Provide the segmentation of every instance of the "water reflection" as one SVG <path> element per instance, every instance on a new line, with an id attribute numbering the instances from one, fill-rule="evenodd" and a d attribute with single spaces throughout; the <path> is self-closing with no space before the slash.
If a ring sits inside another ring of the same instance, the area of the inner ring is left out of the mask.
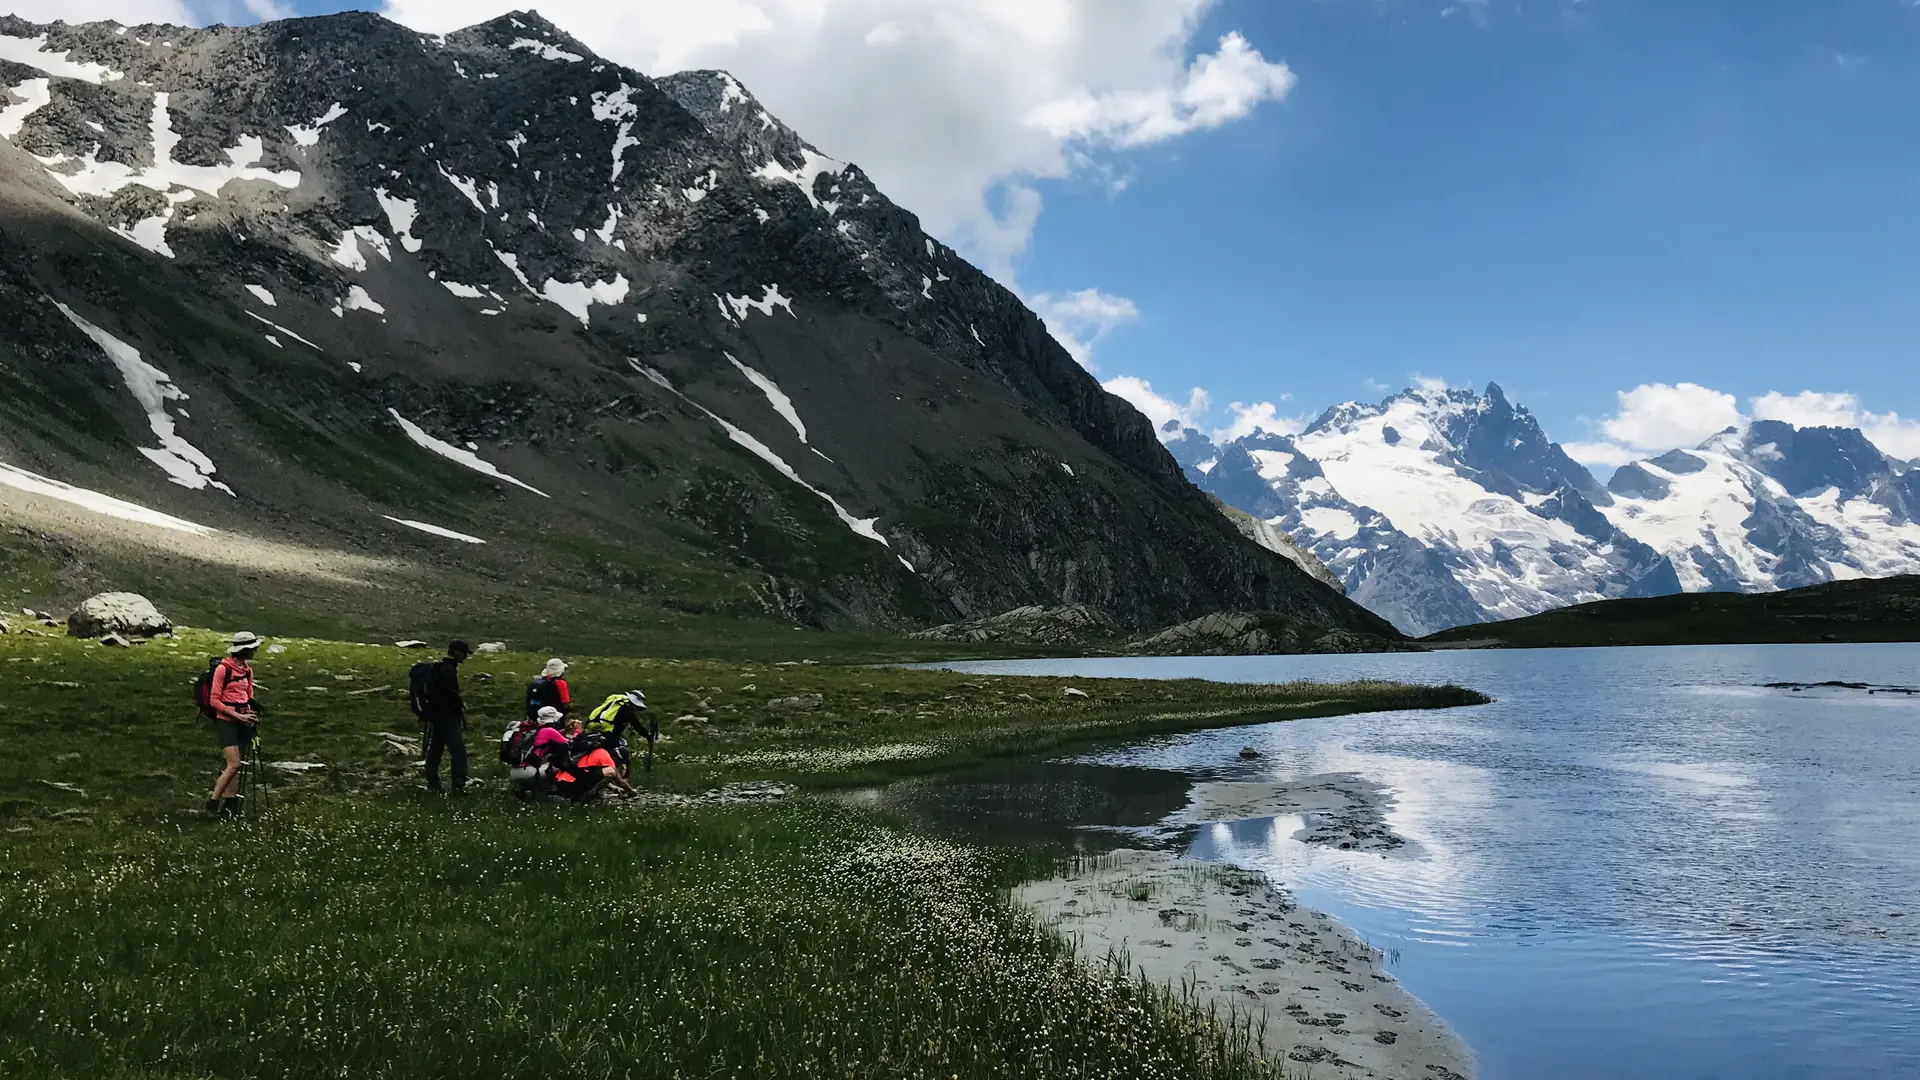
<path id="1" fill-rule="evenodd" d="M 1183 845 L 1191 855 L 1260 869 L 1397 956 L 1396 973 L 1474 1045 L 1486 1078 L 1920 1076 L 1920 717 L 1920 700 L 1852 691 L 1766 689 L 1767 681 L 1920 683 L 1920 646 L 1822 646 L 1167 660 L 971 665 L 967 669 L 1259 680 L 1378 677 L 1471 684 L 1501 699 L 1484 709 L 1307 720 L 1153 740 L 1074 761 L 1059 802 L 1097 811 L 1054 821 L 1053 835 L 1084 835 L 1074 824 L 1122 825 L 1133 838 Z M 1187 783 L 1210 780 L 1294 780 L 1330 773 L 1355 774 L 1392 792 L 1385 820 L 1412 845 L 1389 856 L 1303 845 L 1299 814 L 1225 823 L 1173 834 L 1150 825 L 1157 808 L 1178 809 Z M 994 797 L 983 790 L 975 811 L 992 821 Z M 1036 809 L 1051 797 L 1031 790 L 1021 797 Z M 1249 743 L 1263 755 L 1249 764 L 1236 756 Z M 1119 784 L 1105 797 L 1083 788 Z"/>

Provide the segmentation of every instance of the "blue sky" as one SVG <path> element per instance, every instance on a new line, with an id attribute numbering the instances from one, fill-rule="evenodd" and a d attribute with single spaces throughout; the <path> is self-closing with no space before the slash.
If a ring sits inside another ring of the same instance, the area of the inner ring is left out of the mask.
<path id="1" fill-rule="evenodd" d="M 1127 190 L 1050 199 L 1022 276 L 1041 287 L 1091 280 L 1137 304 L 1140 320 L 1102 339 L 1093 360 L 1103 375 L 1134 374 L 1173 397 L 1202 385 L 1216 402 L 1271 400 L 1296 413 L 1406 384 L 1415 372 L 1477 386 L 1498 380 L 1562 441 L 1602 439 L 1598 423 L 1620 410 L 1615 393 L 1643 384 L 1692 382 L 1746 399 L 1770 392 L 1852 392 L 1873 412 L 1920 413 L 1915 347 L 1920 326 L 1920 9 L 1899 0 L 1539 3 L 1442 14 L 1431 4 L 1328 1 L 1226 4 L 1209 15 L 1297 72 L 1297 88 L 1236 124 L 1133 157 Z"/>
<path id="2" fill-rule="evenodd" d="M 1179 412 L 1207 430 L 1232 428 L 1239 401 L 1281 428 L 1343 399 L 1373 399 L 1422 377 L 1477 387 L 1496 380 L 1585 459 L 1605 464 L 1691 442 L 1746 416 L 1859 424 L 1898 456 L 1920 458 L 1920 380 L 1912 376 L 1920 308 L 1920 0 L 769 0 L 385 0 L 390 15 L 426 30 L 449 30 L 518 7 L 536 7 L 604 54 L 656 74 L 689 66 L 723 66 L 825 151 L 857 161 L 940 235 L 1025 295 L 1102 377 L 1157 417 Z M 357 5 L 270 0 L 189 0 L 200 19 L 281 10 L 307 14 Z M 1239 85 L 1196 76 L 1230 33 L 1245 39 Z M 83 0 L 88 5 L 166 5 L 180 0 Z M 1211 407 L 1187 408 L 1197 386 Z"/>

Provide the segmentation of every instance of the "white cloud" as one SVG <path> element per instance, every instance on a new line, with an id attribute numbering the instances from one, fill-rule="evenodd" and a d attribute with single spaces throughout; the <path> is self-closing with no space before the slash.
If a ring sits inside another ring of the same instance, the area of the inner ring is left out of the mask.
<path id="1" fill-rule="evenodd" d="M 1188 400 L 1183 404 L 1158 394 L 1147 381 L 1131 376 L 1119 376 L 1102 384 L 1107 391 L 1129 402 L 1153 423 L 1163 440 L 1173 434 L 1164 430 L 1170 421 L 1177 421 L 1180 427 L 1193 427 L 1200 423 L 1211 405 L 1209 396 L 1203 388 L 1195 387 L 1190 390 Z"/>
<path id="2" fill-rule="evenodd" d="M 1066 293 L 1059 296 L 1043 293 L 1027 297 L 1027 303 L 1042 318 L 1057 341 L 1082 364 L 1090 367 L 1091 347 L 1112 330 L 1137 320 L 1140 314 L 1131 300 L 1090 288 Z"/>
<path id="3" fill-rule="evenodd" d="M 1568 443 L 1563 448 L 1577 460 L 1587 464 L 1618 465 L 1638 457 L 1696 445 L 1720 431 L 1758 419 L 1782 421 L 1801 428 L 1827 426 L 1859 429 L 1882 451 L 1903 461 L 1920 457 L 1920 419 L 1903 418 L 1897 412 L 1874 413 L 1864 408 L 1854 393 L 1805 390 L 1794 394 L 1772 391 L 1749 400 L 1751 415 L 1742 413 L 1733 395 L 1690 383 L 1672 384 L 1645 384 L 1619 394 L 1620 412 L 1599 426 L 1607 441 Z"/>
<path id="4" fill-rule="evenodd" d="M 1432 392 L 1441 392 L 1450 388 L 1447 380 L 1441 377 L 1425 375 L 1415 371 L 1410 377 L 1413 386 L 1423 391 Z"/>
<path id="5" fill-rule="evenodd" d="M 103 20 L 114 20 L 130 25 L 152 22 L 191 24 L 197 22 L 188 6 L 179 0 L 14 0 L 1 10 L 31 22 L 44 23 L 63 20 L 72 23 Z"/>
<path id="6" fill-rule="evenodd" d="M 1293 87 L 1297 79 L 1286 65 L 1267 62 L 1237 31 L 1222 37 L 1214 54 L 1198 56 L 1178 81 L 1143 90 L 1128 90 L 1097 94 L 1084 90 L 1072 96 L 1041 104 L 1029 113 L 1028 121 L 1060 138 L 1101 142 L 1120 147 L 1143 146 L 1197 130 L 1212 129 L 1244 116 L 1263 101 L 1283 98 Z"/>
<path id="7" fill-rule="evenodd" d="M 1859 428 L 1883 452 L 1901 459 L 1920 458 L 1920 420 L 1904 419 L 1894 412 L 1875 414 L 1862 408 L 1857 396 L 1851 392 L 1827 393 L 1808 390 L 1791 395 L 1775 391 L 1750 400 L 1755 418 L 1777 420 L 1801 427 L 1834 427 Z"/>
<path id="8" fill-rule="evenodd" d="M 774 112 L 829 155 L 860 164 L 887 193 L 1004 279 L 1010 260 L 1026 247 L 1040 206 L 1034 180 L 1063 178 L 1095 165 L 1101 156 L 1221 126 L 1286 93 L 1294 79 L 1284 65 L 1268 62 L 1242 37 L 1229 33 L 1211 53 L 1194 35 L 1216 0 L 700 0 L 547 0 L 540 12 L 603 55 L 654 75 L 701 67 L 727 68 Z M 385 14 L 420 30 L 443 33 L 527 6 L 524 0 L 388 0 Z"/>
<path id="9" fill-rule="evenodd" d="M 1584 465 L 1616 468 L 1643 459 L 1648 454 L 1609 442 L 1570 442 L 1562 445 L 1562 449 L 1574 460 Z"/>
<path id="10" fill-rule="evenodd" d="M 1215 442 L 1223 442 L 1245 437 L 1260 432 L 1281 435 L 1296 435 L 1305 427 L 1301 418 L 1281 415 L 1274 402 L 1260 402 L 1249 404 L 1235 401 L 1229 405 L 1230 419 L 1228 425 L 1213 432 Z"/>
<path id="11" fill-rule="evenodd" d="M 1602 433 L 1615 444 L 1656 452 L 1679 447 L 1692 447 L 1725 429 L 1745 422 L 1734 396 L 1692 383 L 1668 384 L 1643 384 L 1618 394 L 1619 413 L 1601 424 Z"/>

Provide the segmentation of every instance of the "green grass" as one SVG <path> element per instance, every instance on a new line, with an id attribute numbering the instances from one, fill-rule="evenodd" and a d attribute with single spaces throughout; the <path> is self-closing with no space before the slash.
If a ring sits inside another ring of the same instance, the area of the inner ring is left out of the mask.
<path id="1" fill-rule="evenodd" d="M 1847 642 L 1903 642 L 1920 640 L 1920 575 L 1845 581 L 1761 594 L 1711 593 L 1602 601 L 1560 609 L 1525 618 L 1456 628 L 1421 639 L 1428 644 L 1487 642 L 1510 648 Z"/>
<path id="2" fill-rule="evenodd" d="M 1076 964 L 1062 942 L 1006 903 L 1006 890 L 1041 857 L 921 840 L 871 813 L 805 799 L 781 806 L 692 810 L 522 805 L 493 790 L 456 803 L 421 795 L 410 755 L 392 755 L 378 732 L 413 732 L 399 689 L 420 651 L 295 639 L 260 660 L 266 760 L 322 761 L 326 770 L 275 781 L 256 820 L 234 827 L 195 821 L 218 756 L 186 697 L 217 637 L 189 630 L 179 639 L 120 650 L 55 637 L 0 636 L 0 727 L 15 761 L 0 785 L 0 1075 L 106 1078 L 373 1077 L 1275 1077 L 1246 1022 L 1199 1012 L 1175 989 L 1135 984 L 1120 957 L 1103 970 Z M 653 788 L 693 790 L 727 780 L 780 778 L 818 789 L 1069 745 L 1274 716 L 1472 703 L 1472 691 L 1364 684 L 1336 687 L 1082 681 L 1087 699 L 1064 695 L 1067 680 L 983 678 L 921 671 L 587 656 L 569 674 L 583 701 L 640 684 L 667 723 Z M 476 775 L 498 777 L 491 744 L 544 655 L 477 656 L 466 669 Z M 822 709 L 790 713 L 769 702 L 817 692 Z"/>

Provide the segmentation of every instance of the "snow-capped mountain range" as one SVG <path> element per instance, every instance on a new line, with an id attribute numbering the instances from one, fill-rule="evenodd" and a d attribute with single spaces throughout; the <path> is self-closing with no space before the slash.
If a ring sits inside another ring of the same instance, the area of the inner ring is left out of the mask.
<path id="1" fill-rule="evenodd" d="M 1352 597 L 1413 635 L 1595 600 L 1705 590 L 1766 591 L 1846 578 L 1920 572 L 1920 469 L 1880 452 L 1857 429 L 1799 429 L 1771 420 L 1729 430 L 1701 445 L 1623 467 L 1606 486 L 1549 440 L 1533 417 L 1492 384 L 1481 394 L 1459 389 L 1409 390 L 1375 404 L 1346 403 L 1329 409 L 1298 435 L 1257 433 L 1218 444 L 1197 430 L 1170 424 L 1162 435 L 1195 484 L 1291 535 L 1338 576 Z"/>

